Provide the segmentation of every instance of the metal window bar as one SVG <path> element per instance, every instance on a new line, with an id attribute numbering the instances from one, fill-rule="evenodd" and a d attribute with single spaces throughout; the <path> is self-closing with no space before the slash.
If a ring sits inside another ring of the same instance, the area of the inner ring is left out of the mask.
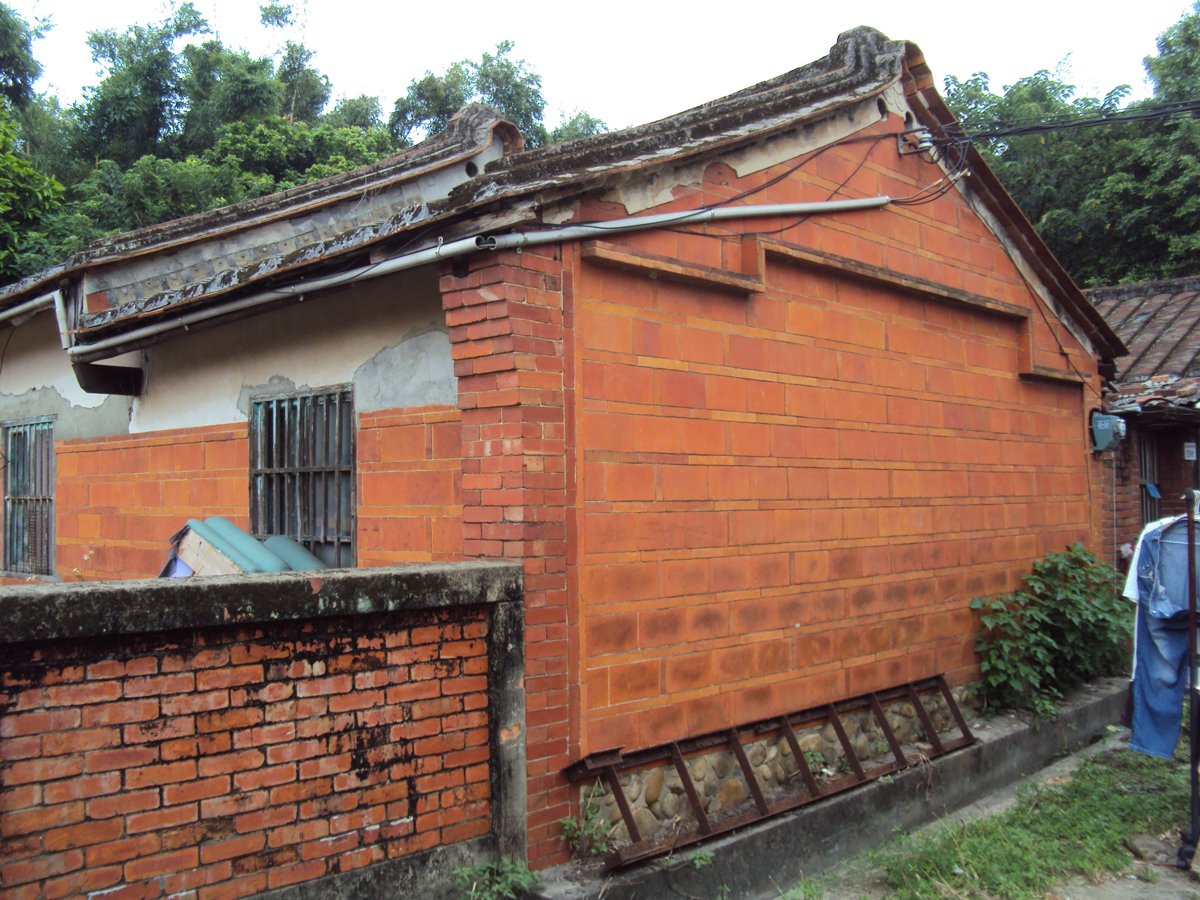
<path id="1" fill-rule="evenodd" d="M 1159 480 L 1158 459 L 1158 442 L 1155 434 L 1142 431 L 1139 442 L 1139 461 L 1142 486 L 1140 493 L 1142 523 L 1143 525 L 1160 518 L 1160 500 L 1151 494 L 1146 484 L 1158 485 Z"/>
<path id="2" fill-rule="evenodd" d="M 48 419 L 8 425 L 4 427 L 5 486 L 4 541 L 3 563 L 5 570 L 29 574 L 52 574 L 54 511 L 53 507 L 54 461 L 53 422 Z"/>
<path id="3" fill-rule="evenodd" d="M 251 422 L 251 529 L 257 538 L 280 534 L 292 537 L 333 567 L 354 566 L 355 507 L 354 474 L 354 408 L 349 387 L 316 394 L 303 394 L 258 400 L 253 403 Z"/>

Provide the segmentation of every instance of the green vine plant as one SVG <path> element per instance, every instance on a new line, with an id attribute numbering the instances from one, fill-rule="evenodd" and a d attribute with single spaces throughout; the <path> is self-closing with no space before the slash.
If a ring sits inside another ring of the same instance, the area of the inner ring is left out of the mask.
<path id="1" fill-rule="evenodd" d="M 559 820 L 562 827 L 562 836 L 575 857 L 583 862 L 602 856 L 609 851 L 611 836 L 614 826 L 605 820 L 598 801 L 602 794 L 602 789 L 598 783 L 593 785 L 584 795 L 580 818 L 567 817 Z"/>
<path id="2" fill-rule="evenodd" d="M 1035 562 L 1021 590 L 995 597 L 971 599 L 970 608 L 980 611 L 981 632 L 974 647 L 980 658 L 981 677 L 977 691 L 986 715 L 1004 709 L 1026 710 L 1042 721 L 1053 717 L 1064 691 L 1095 677 L 1120 673 L 1127 668 L 1133 621 L 1131 605 L 1120 596 L 1120 576 L 1077 542 L 1062 553 L 1053 553 Z"/>
<path id="3" fill-rule="evenodd" d="M 518 900 L 538 882 L 538 875 L 530 871 L 524 860 L 507 857 L 502 857 L 493 862 L 471 866 L 460 867 L 454 870 L 454 882 L 461 890 L 459 896 L 465 900 Z"/>

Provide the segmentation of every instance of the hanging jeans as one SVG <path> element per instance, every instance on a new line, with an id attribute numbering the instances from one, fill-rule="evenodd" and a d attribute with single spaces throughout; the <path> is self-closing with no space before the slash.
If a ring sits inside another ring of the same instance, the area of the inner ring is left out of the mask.
<path id="1" fill-rule="evenodd" d="M 1159 618 L 1147 614 L 1146 604 L 1139 602 L 1137 606 L 1134 676 L 1132 686 L 1133 704 L 1131 748 L 1141 752 L 1170 759 L 1180 734 L 1183 698 L 1187 683 L 1188 619 L 1186 612 L 1169 618 Z"/>

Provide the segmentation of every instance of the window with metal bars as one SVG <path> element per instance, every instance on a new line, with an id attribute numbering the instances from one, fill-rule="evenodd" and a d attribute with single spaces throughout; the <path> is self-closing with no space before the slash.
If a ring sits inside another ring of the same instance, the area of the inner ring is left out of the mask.
<path id="1" fill-rule="evenodd" d="M 314 393 L 303 393 L 255 400 L 252 404 L 250 423 L 250 504 L 251 526 L 255 538 L 284 534 L 296 540 L 332 567 L 346 567 L 355 565 L 355 422 L 351 388 L 341 387 Z"/>
<path id="2" fill-rule="evenodd" d="M 1158 445 L 1157 436 L 1152 432 L 1143 431 L 1140 436 L 1139 445 L 1139 461 L 1141 480 L 1141 489 L 1140 494 L 1142 525 L 1160 519 L 1160 502 L 1161 496 L 1158 486 L 1159 479 L 1158 458 Z"/>
<path id="3" fill-rule="evenodd" d="M 53 419 L 39 419 L 3 424 L 5 506 L 3 566 L 6 571 L 30 574 L 53 574 L 54 466 Z"/>

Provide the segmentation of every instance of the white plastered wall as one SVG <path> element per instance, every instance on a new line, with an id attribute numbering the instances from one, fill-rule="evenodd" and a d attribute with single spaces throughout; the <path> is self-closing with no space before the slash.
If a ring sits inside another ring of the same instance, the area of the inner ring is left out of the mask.
<path id="1" fill-rule="evenodd" d="M 14 328 L 0 327 L 0 394 L 14 396 L 38 388 L 49 388 L 72 406 L 95 408 L 104 402 L 105 396 L 89 394 L 80 388 L 71 368 L 67 355 L 62 349 L 53 310 L 44 310 Z"/>
<path id="2" fill-rule="evenodd" d="M 305 299 L 302 303 L 194 333 L 183 333 L 145 351 L 145 389 L 134 401 L 130 425 L 134 433 L 245 421 L 252 397 L 347 383 L 353 384 L 357 411 L 454 403 L 456 386 L 435 273 L 422 269 L 362 282 Z"/>

